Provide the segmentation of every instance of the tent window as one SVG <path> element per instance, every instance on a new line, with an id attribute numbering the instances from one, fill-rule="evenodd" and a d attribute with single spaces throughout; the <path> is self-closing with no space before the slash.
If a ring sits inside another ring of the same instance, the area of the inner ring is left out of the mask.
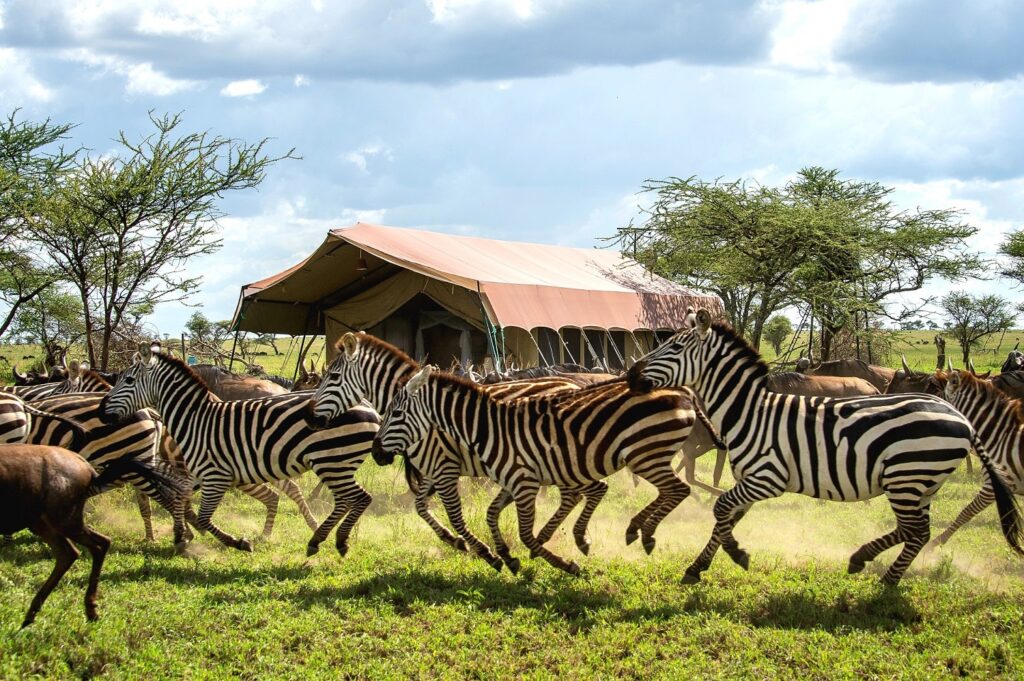
<path id="1" fill-rule="evenodd" d="M 612 331 L 605 335 L 605 340 L 608 346 L 606 355 L 608 368 L 614 371 L 619 371 L 625 368 L 620 357 L 626 359 L 626 334 L 622 331 Z"/>
<path id="2" fill-rule="evenodd" d="M 585 330 L 586 341 L 582 350 L 585 358 L 584 366 L 591 368 L 603 367 L 605 359 L 607 355 L 605 344 L 606 333 L 602 330 Z"/>
<path id="3" fill-rule="evenodd" d="M 568 351 L 564 347 L 562 362 L 575 362 L 583 364 L 582 344 L 580 328 L 563 327 L 561 334 Z"/>
<path id="4" fill-rule="evenodd" d="M 561 363 L 561 341 L 558 336 L 557 332 L 549 328 L 537 328 L 537 343 L 540 353 L 540 364 L 545 365 L 551 365 Z"/>

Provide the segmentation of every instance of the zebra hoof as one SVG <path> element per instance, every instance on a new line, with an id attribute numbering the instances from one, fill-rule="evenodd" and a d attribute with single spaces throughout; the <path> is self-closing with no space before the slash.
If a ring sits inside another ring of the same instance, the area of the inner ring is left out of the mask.
<path id="1" fill-rule="evenodd" d="M 861 572 L 865 569 L 866 565 L 864 562 L 856 561 L 851 559 L 848 566 L 848 574 L 857 574 Z"/>
<path id="2" fill-rule="evenodd" d="M 463 552 L 468 552 L 468 547 L 464 539 L 460 537 L 453 540 L 452 546 L 456 551 Z"/>
<path id="3" fill-rule="evenodd" d="M 901 576 L 892 576 L 887 572 L 880 580 L 881 585 L 885 587 L 894 587 L 898 585 L 901 580 Z"/>
<path id="4" fill-rule="evenodd" d="M 686 585 L 691 585 L 698 584 L 701 580 L 701 576 L 699 572 L 692 572 L 688 568 L 684 573 L 684 574 L 681 580 L 681 584 Z"/>
<path id="5" fill-rule="evenodd" d="M 656 544 L 656 539 L 653 537 L 643 539 L 642 545 L 646 553 L 649 555 L 652 553 L 655 548 Z"/>
<path id="6" fill-rule="evenodd" d="M 237 541 L 236 548 L 242 551 L 252 553 L 253 551 L 253 546 L 251 542 L 246 539 L 242 538 Z"/>
<path id="7" fill-rule="evenodd" d="M 582 570 L 580 566 L 574 562 L 570 562 L 565 566 L 565 571 L 569 574 L 573 576 L 581 576 Z"/>
<path id="8" fill-rule="evenodd" d="M 738 549 L 729 553 L 730 559 L 744 570 L 749 570 L 749 565 L 750 561 L 749 554 L 745 551 L 741 549 Z"/>
<path id="9" fill-rule="evenodd" d="M 188 547 L 188 541 L 179 541 L 174 544 L 174 551 L 175 555 L 183 555 Z"/>
<path id="10" fill-rule="evenodd" d="M 497 572 L 501 572 L 504 564 L 500 558 L 495 557 L 493 558 L 485 558 L 486 562 Z"/>
<path id="11" fill-rule="evenodd" d="M 635 542 L 639 537 L 639 528 L 633 527 L 635 526 L 630 526 L 626 532 L 625 539 L 625 543 L 629 545 Z"/>
<path id="12" fill-rule="evenodd" d="M 319 549 L 319 545 L 311 543 L 307 545 L 307 550 L 306 554 L 308 558 L 318 553 Z"/>
<path id="13" fill-rule="evenodd" d="M 584 555 L 588 555 L 591 547 L 591 542 L 584 540 L 577 542 L 577 547 L 580 552 Z"/>
<path id="14" fill-rule="evenodd" d="M 511 557 L 503 561 L 507 567 L 512 574 L 518 574 L 521 567 L 521 561 L 517 558 Z"/>
<path id="15" fill-rule="evenodd" d="M 345 557 L 349 549 L 348 544 L 337 544 L 336 547 L 338 552 L 341 557 Z"/>

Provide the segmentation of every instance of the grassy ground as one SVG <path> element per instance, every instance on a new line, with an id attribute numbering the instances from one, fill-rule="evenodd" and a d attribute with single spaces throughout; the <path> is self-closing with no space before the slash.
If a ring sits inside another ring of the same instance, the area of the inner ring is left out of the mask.
<path id="1" fill-rule="evenodd" d="M 118 491 L 96 501 L 90 520 L 116 540 L 102 579 L 99 623 L 86 624 L 81 602 L 89 561 L 81 560 L 46 604 L 35 626 L 15 634 L 30 598 L 51 567 L 46 548 L 24 533 L 0 552 L 0 677 L 93 678 L 325 678 L 408 677 L 483 678 L 616 677 L 639 678 L 931 678 L 953 676 L 1020 678 L 1024 671 L 1024 564 L 1009 554 L 990 511 L 956 535 L 948 546 L 918 560 L 900 589 L 884 589 L 876 581 L 894 552 L 859 576 L 845 575 L 845 560 L 857 546 L 893 526 L 886 502 L 828 504 L 789 495 L 754 508 L 736 534 L 752 554 L 751 572 L 745 573 L 720 555 L 700 586 L 682 587 L 678 577 L 709 535 L 711 518 L 708 496 L 687 499 L 662 526 L 653 556 L 622 542 L 626 519 L 654 496 L 647 484 L 636 490 L 624 475 L 613 479 L 613 488 L 594 519 L 592 556 L 582 559 L 586 576 L 574 579 L 524 555 L 522 574 L 494 573 L 485 563 L 443 547 L 408 508 L 399 467 L 379 468 L 369 461 L 359 473 L 376 499 L 354 534 L 350 554 L 341 560 L 327 542 L 319 555 L 307 561 L 303 551 L 309 532 L 286 499 L 274 537 L 250 555 L 221 548 L 208 537 L 198 539 L 189 557 L 172 556 L 167 518 L 159 515 L 157 544 L 141 543 L 141 525 L 129 496 Z M 936 526 L 945 526 L 974 493 L 980 481 L 958 472 L 933 503 Z M 256 503 L 232 494 L 217 516 L 224 528 L 252 536 L 263 523 Z M 485 537 L 483 513 L 491 487 L 469 484 L 466 496 L 471 527 Z M 549 545 L 564 555 L 576 555 L 570 539 L 562 534 Z"/>

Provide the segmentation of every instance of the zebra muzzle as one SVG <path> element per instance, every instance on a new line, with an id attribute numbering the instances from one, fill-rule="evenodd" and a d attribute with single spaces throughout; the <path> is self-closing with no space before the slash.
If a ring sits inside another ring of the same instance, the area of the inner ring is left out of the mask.
<path id="1" fill-rule="evenodd" d="M 391 465 L 394 461 L 394 454 L 385 450 L 379 439 L 374 439 L 372 446 L 371 452 L 374 460 L 378 465 L 385 466 Z"/>

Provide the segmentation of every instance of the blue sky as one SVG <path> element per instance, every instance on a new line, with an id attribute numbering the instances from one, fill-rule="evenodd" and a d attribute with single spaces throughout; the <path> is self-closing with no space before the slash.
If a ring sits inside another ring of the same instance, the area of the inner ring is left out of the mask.
<path id="1" fill-rule="evenodd" d="M 886 0 L 754 1 L 409 0 L 164 2 L 0 0 L 0 100 L 5 111 L 21 106 L 24 117 L 77 123 L 76 138 L 99 154 L 109 152 L 119 128 L 134 136 L 147 131 L 147 112 L 185 112 L 185 126 L 252 140 L 271 136 L 271 152 L 294 148 L 304 159 L 274 166 L 260 190 L 226 199 L 222 251 L 188 266 L 206 280 L 197 301 L 214 320 L 230 316 L 241 284 L 275 273 L 309 253 L 329 228 L 363 220 L 500 238 L 589 246 L 635 217 L 642 181 L 666 176 L 743 177 L 772 184 L 785 182 L 802 165 L 838 167 L 848 176 L 892 184 L 903 207 L 959 207 L 981 231 L 974 246 L 992 254 L 1005 232 L 1024 225 L 1024 3 L 1009 1 Z M 176 333 L 192 310 L 174 304 L 159 309 L 151 320 L 161 332 Z M 1020 293 L 999 279 L 956 286 L 973 292 L 996 291 L 1015 299 Z M 942 295 L 950 286 L 937 281 L 926 292 Z"/>

